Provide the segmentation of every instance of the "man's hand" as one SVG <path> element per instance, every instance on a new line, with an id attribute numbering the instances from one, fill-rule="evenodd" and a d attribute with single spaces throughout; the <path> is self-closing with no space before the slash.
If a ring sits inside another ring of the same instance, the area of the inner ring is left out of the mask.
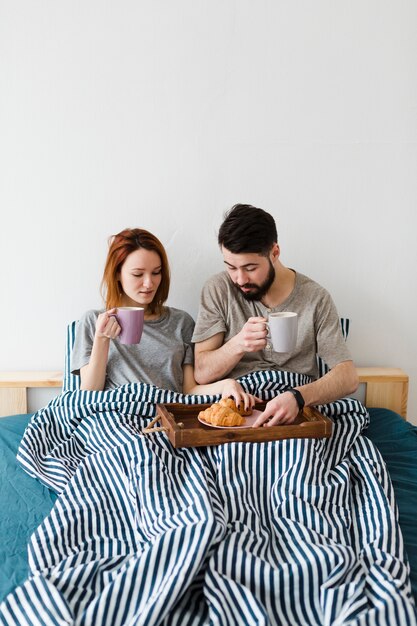
<path id="1" fill-rule="evenodd" d="M 298 404 L 293 394 L 289 392 L 284 392 L 268 402 L 264 411 L 257 419 L 251 427 L 256 428 L 260 426 L 270 427 L 275 425 L 292 424 L 295 420 L 299 412 Z"/>
<path id="2" fill-rule="evenodd" d="M 264 350 L 267 344 L 267 320 L 263 317 L 251 317 L 246 322 L 240 332 L 224 343 L 224 332 L 220 332 L 207 339 L 195 344 L 195 380 L 201 385 L 208 384 L 222 379 L 229 375 L 234 368 L 240 361 L 245 353 L 253 352 Z"/>
<path id="3" fill-rule="evenodd" d="M 242 353 L 259 351 L 265 349 L 267 342 L 267 329 L 266 325 L 267 321 L 264 317 L 250 317 L 242 329 L 234 338 L 234 343 Z"/>

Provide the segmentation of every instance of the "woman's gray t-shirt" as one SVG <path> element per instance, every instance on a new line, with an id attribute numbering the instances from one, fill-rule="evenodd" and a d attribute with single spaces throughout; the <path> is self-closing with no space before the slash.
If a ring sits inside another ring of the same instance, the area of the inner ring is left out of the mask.
<path id="1" fill-rule="evenodd" d="M 183 365 L 193 364 L 193 347 L 191 341 L 194 328 L 194 321 L 188 313 L 172 307 L 165 307 L 162 316 L 155 320 L 145 321 L 142 337 L 139 344 L 131 345 L 122 345 L 118 339 L 110 340 L 109 353 L 106 374 L 105 390 L 131 382 L 143 382 L 153 384 L 162 388 L 182 392 L 183 380 Z M 103 311 L 95 310 L 90 310 L 82 316 L 77 325 L 75 341 L 71 359 L 71 370 L 73 374 L 79 375 L 81 368 L 88 364 L 92 349 L 97 317 Z"/>

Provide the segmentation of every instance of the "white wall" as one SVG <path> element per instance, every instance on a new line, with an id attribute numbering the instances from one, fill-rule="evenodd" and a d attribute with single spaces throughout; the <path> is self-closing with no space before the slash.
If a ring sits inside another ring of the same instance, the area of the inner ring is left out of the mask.
<path id="1" fill-rule="evenodd" d="M 358 365 L 400 366 L 410 374 L 409 417 L 417 422 L 416 258 L 417 138 L 417 5 L 412 0 L 294 1 L 203 0 L 98 2 L 17 1 L 0 3 L 0 264 L 2 292 L 0 370 L 62 368 L 65 325 L 86 309 L 100 305 L 99 286 L 108 236 L 127 226 L 152 229 L 167 246 L 174 274 L 170 303 L 196 313 L 200 288 L 205 278 L 222 267 L 215 236 L 224 211 L 236 202 L 251 202 L 273 213 L 278 223 L 283 262 L 315 278 L 332 292 L 340 313 L 353 319 L 349 344 Z"/>

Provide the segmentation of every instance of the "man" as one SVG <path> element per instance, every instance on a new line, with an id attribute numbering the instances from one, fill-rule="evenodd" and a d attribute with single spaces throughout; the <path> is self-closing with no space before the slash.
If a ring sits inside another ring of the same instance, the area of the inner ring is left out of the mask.
<path id="1" fill-rule="evenodd" d="M 303 406 L 318 405 L 330 402 L 352 393 L 357 389 L 358 381 L 356 371 L 342 335 L 338 313 L 328 292 L 315 282 L 281 263 L 276 226 L 273 217 L 261 209 L 248 205 L 237 204 L 230 210 L 221 226 L 218 238 L 225 264 L 225 271 L 209 279 L 203 288 L 198 316 L 193 338 L 195 344 L 195 379 L 202 385 L 227 376 L 236 378 L 255 371 L 277 369 L 304 374 L 311 377 L 313 381 L 283 393 L 271 400 L 254 425 L 292 424 Z M 275 353 L 268 342 L 266 324 L 269 312 L 292 311 L 298 313 L 298 331 L 297 344 L 293 353 Z M 324 377 L 318 378 L 317 353 L 331 369 Z"/>

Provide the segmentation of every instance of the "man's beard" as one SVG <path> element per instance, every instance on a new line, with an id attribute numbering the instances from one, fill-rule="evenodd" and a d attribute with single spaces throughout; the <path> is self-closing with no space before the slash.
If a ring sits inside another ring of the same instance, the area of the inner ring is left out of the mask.
<path id="1" fill-rule="evenodd" d="M 242 286 L 240 286 L 234 283 L 235 286 L 243 296 L 245 300 L 250 301 L 260 301 L 266 294 L 270 288 L 274 281 L 275 277 L 275 270 L 269 258 L 269 270 L 268 275 L 264 282 L 260 285 L 252 283 L 247 283 Z M 252 289 L 252 291 L 246 293 L 242 291 L 242 287 Z"/>

